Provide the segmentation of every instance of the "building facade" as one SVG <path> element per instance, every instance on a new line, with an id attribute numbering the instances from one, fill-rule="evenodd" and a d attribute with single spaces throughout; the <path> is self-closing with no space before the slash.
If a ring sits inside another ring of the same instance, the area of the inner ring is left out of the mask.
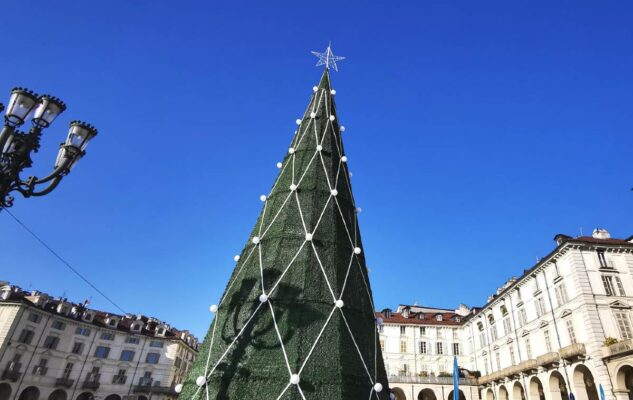
<path id="1" fill-rule="evenodd" d="M 198 340 L 188 332 L 174 329 L 162 321 L 144 316 L 112 314 L 90 309 L 85 304 L 76 304 L 61 298 L 54 299 L 44 293 L 26 292 L 15 286 L 0 283 L 0 400 L 173 400 L 177 397 L 175 386 L 183 381 L 197 354 Z"/>
<path id="2" fill-rule="evenodd" d="M 572 392 L 576 400 L 598 400 L 601 386 L 607 399 L 633 400 L 633 338 L 631 318 L 633 303 L 633 239 L 612 239 L 605 230 L 595 230 L 592 237 L 555 236 L 556 248 L 520 277 L 509 281 L 490 296 L 485 306 L 468 310 L 464 307 L 454 311 L 402 305 L 395 312 L 384 310 L 377 316 L 382 319 L 381 340 L 385 350 L 383 354 L 390 376 L 390 384 L 397 399 L 448 399 L 452 380 L 446 380 L 453 355 L 457 355 L 461 369 L 463 397 L 467 399 L 502 400 L 569 400 Z"/>

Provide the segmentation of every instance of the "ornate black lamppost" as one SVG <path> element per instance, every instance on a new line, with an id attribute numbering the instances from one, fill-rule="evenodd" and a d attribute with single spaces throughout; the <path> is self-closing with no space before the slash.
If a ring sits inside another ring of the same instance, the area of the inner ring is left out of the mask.
<path id="1" fill-rule="evenodd" d="M 70 127 L 66 141 L 60 145 L 60 149 L 52 173 L 41 179 L 32 176 L 25 180 L 20 179 L 20 175 L 24 168 L 32 167 L 31 153 L 39 150 L 42 131 L 49 126 L 66 108 L 62 101 L 52 96 L 46 95 L 39 96 L 26 89 L 16 88 L 11 91 L 11 97 L 4 116 L 4 125 L 0 134 L 0 209 L 11 207 L 14 199 L 9 193 L 16 191 L 26 197 L 46 195 L 55 189 L 63 177 L 67 175 L 79 159 L 85 155 L 85 149 L 89 141 L 97 134 L 97 130 L 92 126 L 82 121 L 74 121 L 70 123 Z M 30 117 L 33 125 L 28 132 L 23 132 L 17 129 Z M 0 113 L 5 107 L 0 104 Z"/>

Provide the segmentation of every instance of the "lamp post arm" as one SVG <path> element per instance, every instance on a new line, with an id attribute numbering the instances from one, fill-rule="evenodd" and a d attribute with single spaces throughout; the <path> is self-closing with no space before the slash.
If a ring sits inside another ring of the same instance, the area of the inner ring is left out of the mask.
<path id="1" fill-rule="evenodd" d="M 48 194 L 54 190 L 62 180 L 64 175 L 58 175 L 57 177 L 53 178 L 49 185 L 43 190 L 39 192 L 31 191 L 30 196 L 38 197 L 39 196 L 43 196 Z"/>
<path id="2" fill-rule="evenodd" d="M 12 126 L 7 124 L 5 124 L 0 132 L 0 153 L 3 153 L 4 146 L 15 130 L 16 129 Z"/>

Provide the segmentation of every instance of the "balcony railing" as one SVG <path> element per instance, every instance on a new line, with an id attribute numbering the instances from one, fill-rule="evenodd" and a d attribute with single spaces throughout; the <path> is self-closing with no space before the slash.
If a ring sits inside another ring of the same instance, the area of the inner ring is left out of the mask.
<path id="1" fill-rule="evenodd" d="M 2 375 L 2 379 L 4 380 L 8 380 L 14 382 L 18 381 L 22 375 L 20 371 L 22 364 L 20 363 L 14 362 L 10 362 L 7 366 Z"/>
<path id="2" fill-rule="evenodd" d="M 125 384 L 127 379 L 127 376 L 125 375 L 114 375 L 112 381 L 113 384 Z"/>
<path id="3" fill-rule="evenodd" d="M 609 346 L 603 347 L 603 358 L 609 358 L 619 356 L 627 355 L 633 353 L 633 339 L 629 339 L 624 341 L 615 343 Z"/>
<path id="4" fill-rule="evenodd" d="M 558 365 L 559 361 L 560 361 L 560 357 L 558 352 L 550 352 L 537 357 L 536 361 L 538 366 L 542 366 L 545 367 Z"/>
<path id="5" fill-rule="evenodd" d="M 175 388 L 174 386 L 146 385 L 139 385 L 134 386 L 133 391 L 135 393 L 146 393 L 165 394 L 169 394 L 176 395 Z"/>
<path id="6" fill-rule="evenodd" d="M 100 382 L 99 382 L 101 374 L 97 374 L 89 373 L 86 379 L 83 383 L 82 388 L 84 389 L 97 390 L 100 386 Z"/>
<path id="7" fill-rule="evenodd" d="M 444 377 L 428 376 L 424 377 L 418 376 L 411 376 L 393 375 L 388 378 L 389 382 L 398 383 L 406 383 L 429 384 L 434 384 L 453 385 L 453 377 Z M 477 378 L 463 378 L 459 377 L 459 385 L 477 385 Z"/>
<path id="8" fill-rule="evenodd" d="M 70 388 L 72 387 L 74 383 L 74 379 L 70 379 L 64 377 L 56 379 L 55 387 L 56 386 L 60 387 L 59 386 L 63 387 Z"/>
<path id="9" fill-rule="evenodd" d="M 561 358 L 566 360 L 577 359 L 585 358 L 586 352 L 584 344 L 580 343 L 574 343 L 574 344 L 567 346 L 563 348 L 559 351 Z"/>

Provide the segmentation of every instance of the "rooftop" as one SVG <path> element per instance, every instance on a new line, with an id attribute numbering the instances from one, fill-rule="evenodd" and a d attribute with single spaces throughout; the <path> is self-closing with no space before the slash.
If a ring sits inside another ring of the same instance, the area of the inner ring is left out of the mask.
<path id="1" fill-rule="evenodd" d="M 187 330 L 179 330 L 156 318 L 140 315 L 129 314 L 121 315 L 88 308 L 88 301 L 81 303 L 74 303 L 65 298 L 60 297 L 54 298 L 45 293 L 37 291 L 27 291 L 6 281 L 0 280 L 0 304 L 12 302 L 25 304 L 64 318 L 106 329 L 122 332 L 129 334 L 135 334 L 169 340 L 179 340 L 194 350 L 198 351 L 199 343 L 198 339 Z"/>

